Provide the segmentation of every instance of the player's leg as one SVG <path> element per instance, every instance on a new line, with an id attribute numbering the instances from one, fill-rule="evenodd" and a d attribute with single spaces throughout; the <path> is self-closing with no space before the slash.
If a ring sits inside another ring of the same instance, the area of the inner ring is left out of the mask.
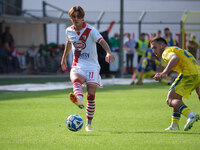
<path id="1" fill-rule="evenodd" d="M 130 68 L 132 69 L 130 71 L 132 75 L 133 73 L 133 62 L 134 54 L 131 54 L 130 58 L 131 56 L 130 60 L 131 66 Z"/>
<path id="2" fill-rule="evenodd" d="M 83 98 L 83 94 L 82 85 L 85 81 L 85 79 L 82 75 L 75 73 L 71 73 L 70 76 L 71 80 L 73 84 L 73 93 L 70 93 L 69 96 L 70 100 L 74 103 L 80 108 L 83 109 L 84 107 Z"/>
<path id="3" fill-rule="evenodd" d="M 173 115 L 177 117 L 178 118 L 173 117 L 172 121 L 173 121 L 171 125 L 172 127 L 174 126 L 172 125 L 177 126 L 179 121 L 177 120 L 180 119 L 179 114 L 178 116 L 178 112 L 188 118 L 187 122 L 184 128 L 185 132 L 186 131 L 192 127 L 193 123 L 199 119 L 199 115 L 194 113 L 184 104 L 182 100 L 182 96 L 176 93 L 174 88 L 172 88 L 169 92 L 167 100 L 167 104 L 171 107 L 173 107 L 173 113 L 176 113 Z"/>
<path id="4" fill-rule="evenodd" d="M 181 96 L 176 93 L 175 93 L 174 89 L 171 89 L 168 94 L 167 101 L 166 101 L 169 106 L 172 107 L 173 107 L 172 117 L 172 121 L 171 125 L 167 128 L 164 130 L 179 130 L 179 121 L 181 116 L 181 112 L 180 114 L 176 106 L 176 105 L 180 105 L 183 104 L 182 101 L 182 96 Z"/>
<path id="5" fill-rule="evenodd" d="M 138 68 L 134 73 L 132 77 L 134 80 L 129 84 L 132 85 L 137 84 L 139 76 L 140 76 L 140 71 L 139 73 Z"/>
<path id="6" fill-rule="evenodd" d="M 137 78 L 138 79 L 134 80 L 135 81 L 130 84 L 143 85 L 144 78 L 149 74 L 146 72 L 142 72 L 142 73 L 138 71 L 137 74 Z M 142 74 L 142 75 L 141 76 L 141 74 Z"/>
<path id="7" fill-rule="evenodd" d="M 200 86 L 196 88 L 196 92 L 198 96 L 198 97 L 200 101 Z"/>
<path id="8" fill-rule="evenodd" d="M 129 54 L 126 54 L 126 64 L 127 74 L 129 74 Z"/>
<path id="9" fill-rule="evenodd" d="M 97 85 L 95 84 L 88 84 L 87 87 L 87 102 L 86 115 L 87 119 L 86 124 L 86 131 L 93 131 L 92 126 L 91 126 L 94 115 L 95 109 L 95 96 Z"/>

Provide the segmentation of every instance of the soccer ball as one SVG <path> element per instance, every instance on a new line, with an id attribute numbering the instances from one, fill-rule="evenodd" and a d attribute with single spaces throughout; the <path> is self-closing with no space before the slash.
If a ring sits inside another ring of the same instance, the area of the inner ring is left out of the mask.
<path id="1" fill-rule="evenodd" d="M 82 120 L 81 116 L 73 114 L 69 116 L 66 121 L 67 127 L 68 129 L 75 132 L 81 129 L 83 125 L 83 118 Z"/>

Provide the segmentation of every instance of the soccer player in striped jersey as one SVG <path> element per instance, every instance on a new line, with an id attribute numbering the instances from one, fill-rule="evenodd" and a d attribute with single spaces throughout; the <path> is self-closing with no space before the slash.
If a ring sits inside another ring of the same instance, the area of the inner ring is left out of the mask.
<path id="1" fill-rule="evenodd" d="M 175 46 L 168 47 L 166 42 L 165 39 L 161 38 L 156 38 L 151 41 L 151 47 L 153 51 L 158 57 L 162 57 L 167 64 L 165 68 L 162 72 L 158 73 L 153 77 L 155 80 L 159 80 L 161 78 L 165 76 L 172 70 L 178 72 L 179 74 L 175 81 L 174 82 L 171 86 L 168 94 L 167 101 L 166 101 L 169 106 L 174 108 L 173 109 L 172 118 L 172 122 L 170 126 L 166 129 L 164 130 L 179 130 L 179 122 L 181 115 L 181 114 L 188 118 L 186 123 L 184 127 L 184 131 L 190 130 L 194 123 L 200 119 L 199 114 L 194 113 L 186 106 L 182 100 L 182 97 L 189 98 L 190 94 L 195 89 L 199 99 L 200 101 L 200 66 L 192 55 L 192 54 L 187 51 L 182 49 Z"/>
<path id="2" fill-rule="evenodd" d="M 87 118 L 86 127 L 86 131 L 93 131 L 91 124 L 94 115 L 95 107 L 95 95 L 97 86 L 102 87 L 101 78 L 99 73 L 100 71 L 100 66 L 98 61 L 97 54 L 96 43 L 99 43 L 104 49 L 107 53 L 105 60 L 109 63 L 114 61 L 115 59 L 114 55 L 112 54 L 110 49 L 107 43 L 103 38 L 99 32 L 93 27 L 85 22 L 84 19 L 85 13 L 83 8 L 79 6 L 73 6 L 69 11 L 69 15 L 71 19 L 73 25 L 66 29 L 67 40 L 64 52 L 62 58 L 61 63 L 62 71 L 66 70 L 67 63 L 66 62 L 66 57 L 72 48 L 73 54 L 73 61 L 72 68 L 70 72 L 70 78 L 73 84 L 73 93 L 70 93 L 69 96 L 70 100 L 80 108 L 84 109 L 82 84 L 85 83 L 87 84 L 87 103 L 86 114 Z"/>

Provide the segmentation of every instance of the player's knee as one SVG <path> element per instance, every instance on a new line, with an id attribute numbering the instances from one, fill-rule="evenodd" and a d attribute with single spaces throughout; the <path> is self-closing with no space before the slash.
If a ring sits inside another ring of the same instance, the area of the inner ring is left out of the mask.
<path id="1" fill-rule="evenodd" d="M 169 107 L 172 107 L 172 103 L 171 99 L 167 99 L 166 102 Z"/>
<path id="2" fill-rule="evenodd" d="M 87 94 L 87 100 L 94 100 L 95 98 L 95 94 Z"/>
<path id="3" fill-rule="evenodd" d="M 76 78 L 77 79 L 73 79 L 72 83 L 75 84 L 73 83 L 77 82 L 81 84 L 82 84 L 82 81 L 80 79 Z"/>
<path id="4" fill-rule="evenodd" d="M 88 86 L 87 89 L 87 93 L 90 95 L 95 95 L 96 91 L 96 87 L 90 86 Z"/>

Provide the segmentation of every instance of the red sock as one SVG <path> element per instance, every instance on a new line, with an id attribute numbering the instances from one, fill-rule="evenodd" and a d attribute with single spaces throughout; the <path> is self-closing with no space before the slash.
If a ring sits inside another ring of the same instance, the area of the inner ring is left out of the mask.
<path id="1" fill-rule="evenodd" d="M 93 118 L 95 110 L 95 95 L 89 95 L 88 93 L 87 98 L 88 102 L 87 100 L 87 105 L 86 112 L 87 120 L 89 120 L 89 124 L 91 124 L 91 121 Z"/>

